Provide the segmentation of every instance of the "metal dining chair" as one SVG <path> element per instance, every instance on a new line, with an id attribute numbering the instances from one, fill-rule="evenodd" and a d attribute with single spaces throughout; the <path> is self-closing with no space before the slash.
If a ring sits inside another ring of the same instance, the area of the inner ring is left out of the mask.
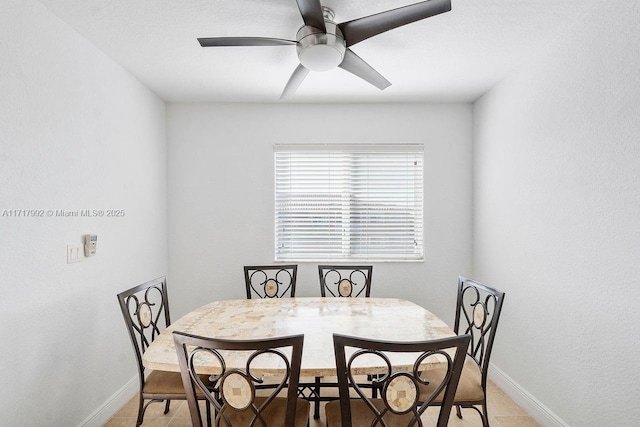
<path id="1" fill-rule="evenodd" d="M 166 327 L 170 325 L 170 317 L 167 293 L 166 277 L 161 277 L 139 285 L 122 292 L 117 295 L 118 302 L 133 346 L 138 370 L 139 384 L 139 401 L 136 427 L 142 424 L 147 407 L 152 403 L 166 401 L 164 415 L 170 411 L 170 400 L 186 400 L 186 395 L 182 383 L 180 373 L 154 370 L 147 372 L 142 362 L 142 355 L 149 346 Z M 207 425 L 210 425 L 210 407 L 208 402 L 206 406 L 207 418 Z M 201 380 L 207 386 L 211 386 L 208 378 L 204 375 Z M 200 392 L 197 397 L 201 400 L 205 397 Z"/>
<path id="2" fill-rule="evenodd" d="M 215 426 L 234 427 L 267 426 L 306 427 L 309 421 L 309 402 L 297 396 L 304 336 L 300 335 L 252 340 L 235 340 L 208 338 L 174 331 L 173 336 L 193 426 L 201 427 L 201 413 L 195 396 L 199 392 L 203 393 L 209 403 L 215 407 Z M 253 371 L 252 362 L 261 357 L 273 357 L 275 367 L 281 367 L 280 371 L 269 377 L 274 387 L 260 388 L 264 380 Z M 203 369 L 210 373 L 213 384 L 212 391 L 202 380 L 196 369 Z M 234 366 L 243 366 L 243 368 L 230 368 L 230 360 L 234 360 Z M 286 398 L 280 394 L 286 390 Z"/>
<path id="3" fill-rule="evenodd" d="M 471 338 L 461 376 L 460 382 L 453 403 L 458 417 L 462 418 L 461 408 L 471 408 L 479 413 L 484 427 L 489 427 L 486 396 L 489 362 L 505 295 L 505 293 L 473 280 L 460 276 L 458 280 L 458 287 L 454 333 L 470 334 Z M 425 398 L 432 393 L 432 387 L 424 384 L 421 388 L 421 398 Z M 436 402 L 441 401 L 441 396 L 437 396 Z M 476 407 L 481 406 L 481 410 Z"/>
<path id="4" fill-rule="evenodd" d="M 447 425 L 470 337 L 465 335 L 435 340 L 407 342 L 382 341 L 335 334 L 333 338 L 339 389 L 339 401 L 328 402 L 325 408 L 328 427 L 368 427 L 372 426 L 405 427 L 422 425 L 420 418 L 429 406 L 432 406 L 437 395 L 443 395 L 444 399 L 439 403 L 440 409 L 437 426 L 442 427 Z M 374 385 L 380 389 L 381 398 L 370 397 L 356 380 L 360 358 L 369 360 L 374 357 L 379 359 L 380 366 L 384 366 L 384 371 L 374 379 Z M 440 365 L 445 375 L 438 378 L 431 376 L 425 367 L 432 364 Z M 426 398 L 422 398 L 419 387 L 428 384 L 433 388 L 433 392 Z M 404 356 L 401 367 L 393 367 L 392 360 L 398 352 Z"/>
<path id="5" fill-rule="evenodd" d="M 247 300 L 254 297 L 261 298 L 270 298 L 295 297 L 297 270 L 297 265 L 270 265 L 266 266 L 244 266 L 244 272 Z"/>

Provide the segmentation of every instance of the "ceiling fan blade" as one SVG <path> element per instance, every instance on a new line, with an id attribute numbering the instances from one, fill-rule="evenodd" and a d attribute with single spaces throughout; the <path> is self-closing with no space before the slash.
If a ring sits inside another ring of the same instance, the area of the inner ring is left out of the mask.
<path id="1" fill-rule="evenodd" d="M 447 12 L 451 10 L 451 0 L 430 0 L 398 8 L 361 18 L 339 24 L 338 26 L 344 36 L 347 46 L 351 46 L 368 38 L 398 27 L 442 13 Z"/>
<path id="2" fill-rule="evenodd" d="M 383 90 L 392 84 L 380 74 L 350 49 L 347 49 L 343 61 L 339 66 L 341 68 L 359 77 L 380 89 Z"/>
<path id="3" fill-rule="evenodd" d="M 310 70 L 306 68 L 301 64 L 299 64 L 292 74 L 285 87 L 281 95 L 280 99 L 287 99 L 294 95 L 300 85 L 305 78 L 308 74 Z"/>
<path id="4" fill-rule="evenodd" d="M 321 4 L 319 0 L 296 0 L 305 25 L 311 26 L 319 29 L 326 33 L 326 28 L 324 19 L 324 15 L 322 9 Z"/>
<path id="5" fill-rule="evenodd" d="M 296 45 L 295 41 L 274 38 L 254 37 L 216 37 L 212 38 L 197 38 L 202 47 L 221 47 L 244 46 L 268 46 L 291 45 Z"/>

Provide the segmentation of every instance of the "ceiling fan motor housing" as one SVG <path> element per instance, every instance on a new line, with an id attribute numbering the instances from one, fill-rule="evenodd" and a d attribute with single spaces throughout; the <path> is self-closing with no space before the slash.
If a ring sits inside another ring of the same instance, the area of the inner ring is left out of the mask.
<path id="1" fill-rule="evenodd" d="M 301 64 L 306 68 L 313 71 L 328 71 L 338 66 L 343 61 L 346 49 L 346 43 L 340 30 L 334 22 L 325 19 L 326 33 L 321 30 L 311 26 L 304 26 L 300 28 L 297 34 L 297 53 Z"/>

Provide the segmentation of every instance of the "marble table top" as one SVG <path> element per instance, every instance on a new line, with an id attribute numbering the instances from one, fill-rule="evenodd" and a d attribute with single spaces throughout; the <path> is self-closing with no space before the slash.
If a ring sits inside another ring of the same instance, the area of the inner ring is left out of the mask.
<path id="1" fill-rule="evenodd" d="M 453 336 L 453 331 L 439 318 L 425 309 L 411 302 L 400 299 L 378 298 L 324 298 L 320 297 L 302 298 L 293 298 L 237 300 L 216 301 L 198 308 L 176 321 L 161 333 L 143 355 L 143 364 L 149 369 L 169 371 L 180 371 L 172 335 L 173 330 L 208 337 L 239 339 L 252 339 L 299 334 L 305 334 L 302 361 L 301 376 L 335 376 L 335 366 L 332 334 L 336 333 L 374 339 L 398 341 L 412 341 L 436 339 Z M 369 367 L 363 367 L 362 373 L 377 373 L 376 369 L 381 367 L 380 361 L 372 361 Z M 265 360 L 262 374 L 276 373 L 282 366 L 269 366 L 269 362 Z M 226 360 L 228 366 L 234 367 L 234 360 Z M 204 367 L 201 373 L 214 373 Z M 237 368 L 245 366 L 239 360 Z"/>

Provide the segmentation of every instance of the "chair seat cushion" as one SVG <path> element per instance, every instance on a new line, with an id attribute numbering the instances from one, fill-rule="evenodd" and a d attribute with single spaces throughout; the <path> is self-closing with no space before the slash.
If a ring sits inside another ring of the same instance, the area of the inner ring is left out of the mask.
<path id="1" fill-rule="evenodd" d="M 144 394 L 150 394 L 163 395 L 167 394 L 178 395 L 184 395 L 185 391 L 183 385 L 181 375 L 179 372 L 173 372 L 154 370 L 147 376 L 144 386 L 143 391 Z M 207 375 L 198 375 L 206 386 L 212 386 Z M 203 394 L 196 386 L 196 394 L 203 397 Z"/>
<path id="2" fill-rule="evenodd" d="M 482 388 L 482 374 L 476 362 L 469 356 L 467 356 L 463 368 L 458 386 L 455 394 L 454 403 L 463 402 L 482 402 L 484 398 L 484 392 Z M 422 378 L 428 378 L 432 383 L 426 386 L 420 385 L 420 400 L 423 401 L 427 399 L 438 385 L 440 384 L 446 373 L 446 367 L 441 365 L 436 365 L 431 369 L 424 370 L 422 374 Z M 442 392 L 434 399 L 434 403 L 441 403 L 443 399 L 443 394 Z"/>
<path id="3" fill-rule="evenodd" d="M 351 407 L 351 411 L 352 427 L 371 427 L 375 415 L 363 400 L 359 399 L 351 399 L 350 403 Z M 327 402 L 325 409 L 327 427 L 342 427 L 341 419 L 340 402 L 339 400 Z M 383 417 L 386 427 L 406 427 L 413 418 L 413 414 L 409 413 L 408 414 L 398 415 L 389 412 Z M 372 403 L 381 411 L 384 407 L 384 402 L 380 399 L 371 399 Z"/>
<path id="4" fill-rule="evenodd" d="M 262 416 L 269 427 L 277 427 L 284 426 L 287 404 L 287 399 L 284 397 L 277 397 L 262 411 Z M 224 413 L 227 415 L 232 426 L 248 426 L 255 414 L 249 409 L 239 411 L 229 407 Z M 303 399 L 296 399 L 296 408 L 295 427 L 307 427 L 309 420 L 309 413 L 310 405 L 308 401 Z M 254 404 L 259 407 L 267 398 L 257 397 Z M 222 421 L 220 425 L 226 425 Z"/>

